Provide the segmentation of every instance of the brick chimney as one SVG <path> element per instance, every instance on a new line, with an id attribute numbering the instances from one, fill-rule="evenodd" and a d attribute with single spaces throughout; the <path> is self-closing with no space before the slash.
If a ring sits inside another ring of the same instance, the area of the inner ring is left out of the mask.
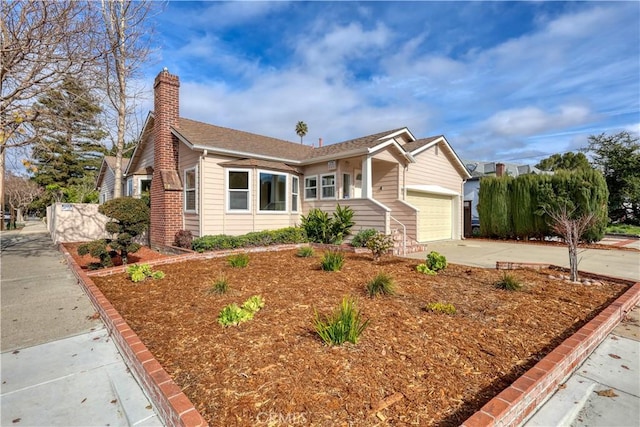
<path id="1" fill-rule="evenodd" d="M 505 173 L 505 164 L 503 163 L 496 163 L 496 176 L 499 177 L 503 176 Z"/>
<path id="2" fill-rule="evenodd" d="M 324 139 L 320 138 L 319 137 L 318 148 L 321 148 L 323 145 L 323 140 Z"/>
<path id="3" fill-rule="evenodd" d="M 154 146 L 154 169 L 150 192 L 151 206 L 150 239 L 152 247 L 173 245 L 176 232 L 183 228 L 182 207 L 182 185 L 178 169 L 178 156 L 179 144 L 177 138 L 171 134 L 171 127 L 178 127 L 179 121 L 179 77 L 170 74 L 166 68 L 156 76 L 154 84 L 154 126 L 153 130 Z"/>

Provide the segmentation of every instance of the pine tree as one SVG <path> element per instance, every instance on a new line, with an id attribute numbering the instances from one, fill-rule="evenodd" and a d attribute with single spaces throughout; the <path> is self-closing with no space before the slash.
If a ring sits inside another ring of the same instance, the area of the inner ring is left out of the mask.
<path id="1" fill-rule="evenodd" d="M 41 136 L 33 151 L 33 161 L 30 166 L 34 172 L 36 182 L 41 186 L 56 185 L 64 189 L 86 183 L 87 176 L 95 177 L 106 149 L 101 143 L 106 134 L 101 128 L 98 118 L 101 110 L 96 99 L 84 84 L 75 79 L 65 79 L 60 86 L 49 91 L 39 99 L 34 108 L 38 110 L 39 118 L 33 125 Z M 69 200 L 82 202 L 84 200 Z"/>

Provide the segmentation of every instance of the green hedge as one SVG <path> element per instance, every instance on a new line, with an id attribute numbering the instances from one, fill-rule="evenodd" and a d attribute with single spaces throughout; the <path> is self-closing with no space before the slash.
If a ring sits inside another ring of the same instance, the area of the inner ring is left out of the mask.
<path id="1" fill-rule="evenodd" d="M 290 227 L 282 229 L 253 232 L 240 236 L 220 235 L 209 235 L 193 239 L 192 244 L 193 251 L 201 252 L 248 247 L 254 247 L 295 243 L 302 243 L 307 242 L 307 238 L 303 229 L 299 227 Z"/>
<path id="2" fill-rule="evenodd" d="M 481 235 L 494 238 L 519 238 L 526 239 L 530 237 L 540 238 L 551 235 L 547 211 L 556 209 L 562 205 L 572 210 L 575 217 L 595 211 L 597 219 L 594 225 L 588 229 L 582 237 L 583 240 L 590 242 L 601 240 L 604 234 L 607 223 L 607 208 L 608 192 L 605 180 L 600 172 L 591 169 L 576 171 L 559 171 L 553 175 L 523 175 L 516 178 L 507 176 L 482 178 L 480 184 L 478 211 L 480 219 Z"/>

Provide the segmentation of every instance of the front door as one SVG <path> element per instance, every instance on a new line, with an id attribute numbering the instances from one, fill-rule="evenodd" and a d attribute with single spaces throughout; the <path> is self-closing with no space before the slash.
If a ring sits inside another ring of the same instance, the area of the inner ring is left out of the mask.
<path id="1" fill-rule="evenodd" d="M 356 198 L 361 198 L 362 196 L 362 171 L 359 169 L 355 169 L 357 170 L 354 170 L 355 177 L 354 182 L 354 192 L 353 197 Z"/>

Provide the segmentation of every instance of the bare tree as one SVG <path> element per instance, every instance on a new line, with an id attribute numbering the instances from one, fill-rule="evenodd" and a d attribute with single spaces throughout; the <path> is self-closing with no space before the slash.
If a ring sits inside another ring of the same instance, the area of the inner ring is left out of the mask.
<path id="1" fill-rule="evenodd" d="M 11 222 L 15 224 L 16 220 L 19 222 L 23 220 L 22 216 L 23 212 L 36 198 L 42 194 L 43 190 L 33 181 L 25 177 L 21 177 L 13 174 L 8 174 L 6 180 L 6 190 L 5 195 L 8 203 L 11 209 Z"/>
<path id="2" fill-rule="evenodd" d="M 36 98 L 57 85 L 66 77 L 78 78 L 89 68 L 94 66 L 97 55 L 93 38 L 95 23 L 88 2 L 64 1 L 43 1 L 16 0 L 3 2 L 0 11 L 0 93 L 0 210 L 4 211 L 4 185 L 6 149 L 13 147 L 24 147 L 34 143 L 38 138 L 31 125 L 37 118 L 37 112 L 30 107 Z"/>
<path id="3" fill-rule="evenodd" d="M 112 0 L 102 0 L 102 15 L 103 19 L 105 48 L 104 62 L 106 67 L 105 84 L 105 91 L 110 105 L 115 112 L 117 127 L 114 143 L 116 160 L 114 169 L 115 179 L 114 198 L 120 197 L 122 193 L 122 162 L 128 119 L 134 112 L 136 95 L 129 83 L 140 71 L 141 66 L 147 59 L 150 53 L 150 45 L 152 30 L 149 20 L 155 6 L 152 1 Z"/>
<path id="4" fill-rule="evenodd" d="M 544 210 L 550 217 L 549 225 L 552 231 L 563 238 L 568 247 L 569 254 L 570 276 L 570 280 L 574 282 L 578 280 L 578 246 L 584 233 L 597 221 L 597 216 L 595 212 L 585 213 L 576 217 L 573 216 L 575 209 L 571 210 L 566 205 L 550 210 Z"/>

